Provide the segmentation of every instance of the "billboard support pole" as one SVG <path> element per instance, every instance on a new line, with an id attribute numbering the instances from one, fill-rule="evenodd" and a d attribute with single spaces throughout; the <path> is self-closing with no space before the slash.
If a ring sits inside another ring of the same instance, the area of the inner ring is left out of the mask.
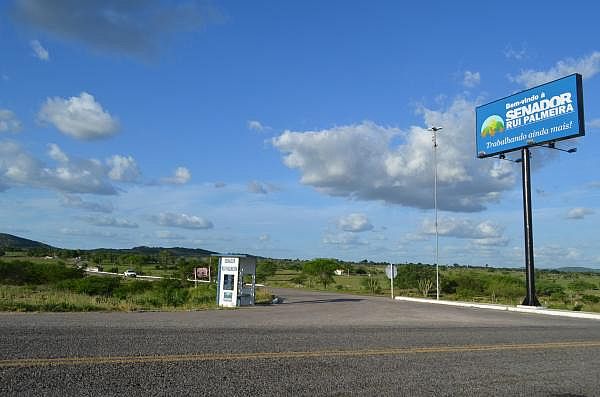
<path id="1" fill-rule="evenodd" d="M 525 257 L 526 263 L 526 280 L 527 294 L 522 304 L 525 306 L 541 306 L 537 298 L 535 288 L 535 278 L 533 240 L 532 215 L 531 192 L 530 165 L 530 149 L 526 147 L 521 149 L 521 153 L 523 198 L 524 224 Z"/>

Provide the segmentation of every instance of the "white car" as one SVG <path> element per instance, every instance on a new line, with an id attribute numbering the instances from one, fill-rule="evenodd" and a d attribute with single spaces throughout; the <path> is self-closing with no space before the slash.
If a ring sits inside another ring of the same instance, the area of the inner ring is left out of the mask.
<path id="1" fill-rule="evenodd" d="M 123 273 L 124 277 L 137 277 L 137 273 L 133 270 L 128 269 Z"/>

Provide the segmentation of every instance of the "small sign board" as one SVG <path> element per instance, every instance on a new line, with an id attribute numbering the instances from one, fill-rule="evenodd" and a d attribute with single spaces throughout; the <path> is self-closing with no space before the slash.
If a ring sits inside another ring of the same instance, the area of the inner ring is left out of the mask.
<path id="1" fill-rule="evenodd" d="M 573 74 L 563 78 L 532 88 L 481 106 L 476 108 L 476 143 L 477 157 L 482 158 L 541 144 L 585 135 L 583 105 L 582 76 L 578 74 Z"/>
<path id="2" fill-rule="evenodd" d="M 397 275 L 397 266 L 393 265 L 389 264 L 391 265 L 387 265 L 385 269 L 386 275 L 388 279 L 392 279 L 396 277 Z"/>
<path id="3" fill-rule="evenodd" d="M 200 278 L 208 278 L 209 273 L 209 269 L 205 267 L 200 267 L 202 268 L 196 268 L 194 269 L 194 273 L 195 277 Z"/>

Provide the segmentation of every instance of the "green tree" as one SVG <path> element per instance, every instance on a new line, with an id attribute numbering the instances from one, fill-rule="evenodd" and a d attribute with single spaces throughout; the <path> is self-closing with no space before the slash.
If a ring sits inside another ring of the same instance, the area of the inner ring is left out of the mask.
<path id="1" fill-rule="evenodd" d="M 321 284 L 326 288 L 330 284 L 334 282 L 334 277 L 333 277 L 335 269 L 338 267 L 338 262 L 333 259 L 319 258 L 306 262 L 303 267 L 303 272 L 308 275 L 315 278 L 317 282 Z"/>
<path id="2" fill-rule="evenodd" d="M 262 261 L 257 264 L 256 273 L 256 281 L 261 283 L 265 281 L 269 277 L 273 276 L 277 270 L 277 265 L 273 261 L 268 260 Z"/>
<path id="3" fill-rule="evenodd" d="M 381 287 L 378 280 L 374 277 L 366 277 L 368 278 L 364 278 L 361 282 L 362 286 L 367 289 L 373 294 L 377 294 L 381 292 Z"/>

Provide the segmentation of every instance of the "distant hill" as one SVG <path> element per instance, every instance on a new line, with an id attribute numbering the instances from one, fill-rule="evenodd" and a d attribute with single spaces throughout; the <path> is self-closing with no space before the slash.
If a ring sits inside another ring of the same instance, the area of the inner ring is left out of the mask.
<path id="1" fill-rule="evenodd" d="M 34 249 L 39 248 L 48 249 L 52 249 L 52 247 L 46 244 L 24 238 L 16 236 L 10 234 L 0 233 L 0 249 Z"/>
<path id="2" fill-rule="evenodd" d="M 595 269 L 584 267 L 563 267 L 555 269 L 555 270 L 563 272 L 582 273 L 600 273 L 600 269 Z"/>
<path id="3" fill-rule="evenodd" d="M 119 249 L 103 248 L 87 250 L 79 250 L 83 252 L 98 253 L 131 254 L 150 255 L 156 255 L 162 251 L 167 251 L 174 256 L 180 257 L 205 256 L 218 253 L 212 251 L 196 248 L 197 249 L 178 247 L 167 248 L 161 247 L 152 247 L 140 246 L 129 249 Z M 16 236 L 10 234 L 0 233 L 0 249 L 6 250 L 11 249 L 22 250 L 41 249 L 62 250 L 40 242 Z"/>
<path id="4" fill-rule="evenodd" d="M 196 248 L 197 249 L 178 247 L 167 248 L 161 247 L 154 247 L 141 246 L 128 249 L 109 249 L 105 248 L 86 250 L 87 252 L 102 253 L 134 254 L 147 255 L 156 255 L 162 251 L 167 251 L 171 254 L 178 257 L 183 256 L 183 257 L 196 256 L 208 256 L 212 254 L 216 254 L 217 252 Z"/>

